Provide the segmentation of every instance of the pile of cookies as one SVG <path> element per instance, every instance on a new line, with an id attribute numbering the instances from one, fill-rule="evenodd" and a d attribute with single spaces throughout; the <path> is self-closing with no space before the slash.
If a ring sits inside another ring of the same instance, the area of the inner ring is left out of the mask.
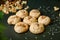
<path id="1" fill-rule="evenodd" d="M 38 34 L 44 32 L 45 28 L 44 26 L 47 26 L 50 22 L 51 21 L 50 17 L 43 15 L 41 15 L 41 12 L 37 9 L 32 9 L 29 13 L 27 10 L 23 9 L 21 10 L 20 10 L 16 12 L 16 15 L 12 15 L 8 18 L 7 23 L 8 21 L 8 24 L 12 25 L 10 24 L 14 25 L 14 31 L 18 33 L 23 33 L 28 31 L 28 28 L 30 32 L 34 34 Z"/>
<path id="2" fill-rule="evenodd" d="M 19 10 L 22 9 L 24 4 L 27 4 L 27 1 L 23 1 L 21 0 L 15 1 L 16 0 L 12 1 L 6 1 L 5 4 L 1 4 L 0 7 L 0 11 L 2 11 L 6 14 L 9 14 L 9 12 L 16 13 L 18 9 Z"/>

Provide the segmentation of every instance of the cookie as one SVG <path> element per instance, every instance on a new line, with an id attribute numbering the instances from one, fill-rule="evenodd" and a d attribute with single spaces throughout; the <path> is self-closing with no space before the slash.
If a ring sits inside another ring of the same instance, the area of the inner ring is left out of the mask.
<path id="1" fill-rule="evenodd" d="M 37 19 L 30 16 L 28 16 L 24 18 L 23 21 L 25 23 L 29 25 L 32 23 L 37 21 Z"/>
<path id="2" fill-rule="evenodd" d="M 18 22 L 14 27 L 14 31 L 18 33 L 23 33 L 27 31 L 28 31 L 28 25 L 22 22 Z"/>
<path id="3" fill-rule="evenodd" d="M 39 24 L 36 22 L 31 24 L 29 29 L 31 33 L 36 34 L 38 34 L 44 32 L 44 25 L 43 24 Z"/>
<path id="4" fill-rule="evenodd" d="M 29 15 L 32 17 L 38 18 L 40 14 L 41 14 L 39 10 L 35 9 L 34 9 L 32 10 L 31 10 Z"/>
<path id="5" fill-rule="evenodd" d="M 19 10 L 16 14 L 16 16 L 20 16 L 18 17 L 23 18 L 27 16 L 28 16 L 28 12 L 25 10 Z"/>
<path id="6" fill-rule="evenodd" d="M 46 16 L 40 16 L 38 19 L 38 23 L 40 24 L 41 23 L 45 25 L 48 25 L 49 24 L 51 20 L 50 21 L 50 17 Z"/>
<path id="7" fill-rule="evenodd" d="M 7 19 L 8 24 L 15 24 L 19 22 L 20 21 L 22 20 L 17 16 L 15 15 L 11 15 L 8 19 L 8 21 Z"/>

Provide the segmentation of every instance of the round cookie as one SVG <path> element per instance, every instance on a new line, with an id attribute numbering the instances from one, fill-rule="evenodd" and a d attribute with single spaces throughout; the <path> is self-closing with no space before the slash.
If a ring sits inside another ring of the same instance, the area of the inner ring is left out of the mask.
<path id="1" fill-rule="evenodd" d="M 22 22 L 18 22 L 20 23 L 17 23 L 14 27 L 15 32 L 20 33 L 22 33 L 28 31 L 28 25 Z"/>
<path id="2" fill-rule="evenodd" d="M 29 29 L 31 33 L 36 34 L 38 34 L 44 32 L 44 25 L 43 24 L 39 24 L 36 22 L 31 24 Z"/>
<path id="3" fill-rule="evenodd" d="M 23 18 L 27 16 L 28 16 L 28 12 L 25 10 L 19 10 L 16 14 L 16 16 L 20 16 L 18 17 Z"/>
<path id="4" fill-rule="evenodd" d="M 48 25 L 49 24 L 51 20 L 50 19 L 48 16 L 40 16 L 38 19 L 38 23 L 43 23 L 41 24 Z"/>
<path id="5" fill-rule="evenodd" d="M 8 21 L 7 19 L 8 24 L 14 24 L 18 23 L 21 19 L 17 16 L 15 15 L 11 15 L 8 19 Z"/>
<path id="6" fill-rule="evenodd" d="M 37 19 L 30 16 L 28 16 L 24 18 L 23 21 L 25 23 L 29 25 L 32 23 L 37 21 Z"/>
<path id="7" fill-rule="evenodd" d="M 38 18 L 40 14 L 40 11 L 36 9 L 32 9 L 34 10 L 31 10 L 29 15 L 32 17 Z"/>

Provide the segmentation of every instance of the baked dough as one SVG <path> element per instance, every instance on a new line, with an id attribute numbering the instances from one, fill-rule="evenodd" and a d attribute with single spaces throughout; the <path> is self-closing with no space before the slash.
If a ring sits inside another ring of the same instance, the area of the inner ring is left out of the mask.
<path id="1" fill-rule="evenodd" d="M 18 17 L 23 18 L 27 16 L 28 16 L 28 12 L 25 10 L 19 10 L 16 14 L 16 16 L 20 16 Z"/>
<path id="2" fill-rule="evenodd" d="M 38 23 L 43 23 L 41 24 L 48 25 L 50 22 L 50 18 L 47 16 L 40 16 L 38 19 Z"/>
<path id="3" fill-rule="evenodd" d="M 38 18 L 40 14 L 40 11 L 36 9 L 34 9 L 30 11 L 30 16 L 33 17 Z"/>
<path id="4" fill-rule="evenodd" d="M 30 16 L 28 16 L 24 18 L 23 21 L 25 23 L 29 25 L 32 23 L 37 21 L 37 19 Z"/>
<path id="5" fill-rule="evenodd" d="M 18 23 L 21 19 L 17 16 L 15 15 L 11 15 L 8 19 L 8 21 L 7 19 L 8 24 L 14 24 Z"/>
<path id="6" fill-rule="evenodd" d="M 28 25 L 22 22 L 18 22 L 20 23 L 17 23 L 14 27 L 15 32 L 19 33 L 23 33 L 27 31 L 28 31 Z"/>
<path id="7" fill-rule="evenodd" d="M 9 14 L 9 12 L 7 8 L 8 7 L 4 7 L 2 10 L 5 14 Z"/>
<path id="8" fill-rule="evenodd" d="M 39 24 L 36 22 L 31 24 L 29 29 L 31 33 L 36 34 L 38 34 L 44 32 L 44 25 L 43 24 Z"/>

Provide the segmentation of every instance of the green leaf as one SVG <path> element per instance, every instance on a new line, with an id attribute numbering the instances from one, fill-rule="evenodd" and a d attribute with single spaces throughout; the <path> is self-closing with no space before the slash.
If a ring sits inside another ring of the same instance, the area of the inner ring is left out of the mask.
<path id="1" fill-rule="evenodd" d="M 2 19 L 4 14 L 1 10 L 0 13 L 0 19 Z"/>

